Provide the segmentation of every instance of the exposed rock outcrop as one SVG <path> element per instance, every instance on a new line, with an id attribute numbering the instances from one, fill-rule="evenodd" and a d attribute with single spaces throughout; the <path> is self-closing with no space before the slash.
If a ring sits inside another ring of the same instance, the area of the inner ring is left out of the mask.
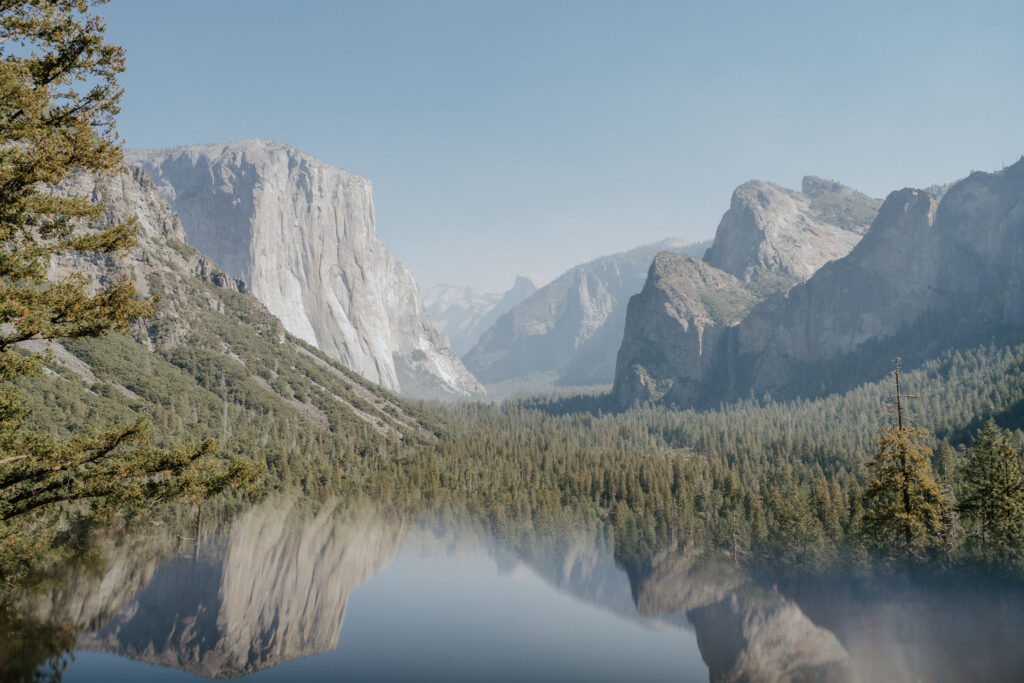
<path id="1" fill-rule="evenodd" d="M 716 366 L 729 328 L 740 322 L 753 306 L 775 292 L 784 291 L 809 277 L 826 263 L 846 255 L 859 240 L 877 211 L 879 202 L 838 183 L 810 176 L 804 178 L 801 192 L 795 192 L 767 182 L 751 181 L 735 189 L 729 210 L 723 215 L 713 244 L 706 251 L 701 262 L 660 254 L 651 268 L 643 291 L 630 300 L 621 344 L 617 356 L 613 393 L 619 408 L 657 400 L 689 406 L 701 400 L 711 379 L 731 384 L 730 369 Z"/>
<path id="2" fill-rule="evenodd" d="M 975 173 L 945 190 L 940 199 L 926 191 L 906 189 L 889 194 L 867 233 L 847 256 L 823 264 L 809 279 L 756 304 L 742 320 L 719 332 L 716 343 L 693 348 L 688 327 L 679 325 L 670 312 L 689 306 L 689 299 L 670 307 L 639 301 L 624 338 L 618 376 L 627 377 L 629 369 L 640 364 L 651 377 L 616 385 L 616 397 L 623 408 L 635 401 L 659 398 L 682 405 L 706 404 L 750 394 L 789 397 L 839 391 L 881 377 L 897 354 L 910 363 L 922 362 L 951 347 L 964 347 L 1017 336 L 1024 325 L 1024 159 L 997 173 Z M 723 235 L 721 229 L 707 260 L 733 269 L 756 286 L 774 266 L 792 277 L 800 272 L 784 259 L 772 261 L 762 250 L 742 268 L 715 249 Z M 663 388 L 684 381 L 691 383 L 690 392 L 670 393 Z M 818 192 L 816 182 L 804 183 L 811 196 Z"/>
<path id="3" fill-rule="evenodd" d="M 292 334 L 314 345 L 373 382 L 404 395 L 425 398 L 457 398 L 478 395 L 483 390 L 430 323 L 413 276 L 376 237 L 370 181 L 329 165 L 284 144 L 263 140 L 245 140 L 228 144 L 182 147 L 169 150 L 128 152 L 128 161 L 146 170 L 181 217 L 189 243 L 218 262 L 229 274 L 242 280 Z"/>
<path id="4" fill-rule="evenodd" d="M 664 399 L 677 403 L 691 403 L 697 400 L 722 338 L 723 331 L 743 318 L 758 299 L 741 280 L 696 259 L 662 251 L 653 260 L 643 291 L 629 300 L 626 317 L 625 332 L 618 356 L 614 392 L 620 404 L 625 406 Z"/>
<path id="5" fill-rule="evenodd" d="M 482 381 L 488 384 L 513 381 L 526 381 L 529 387 L 560 385 L 591 385 L 611 382 L 614 375 L 616 353 L 622 338 L 628 298 L 641 289 L 651 260 L 658 252 L 666 250 L 682 253 L 703 254 L 706 244 L 691 245 L 680 239 L 670 239 L 594 260 L 571 269 L 513 308 L 482 335 L 477 345 L 464 357 L 467 367 Z"/>
<path id="6" fill-rule="evenodd" d="M 137 218 L 137 245 L 124 256 L 68 253 L 52 258 L 50 276 L 57 279 L 73 271 L 85 274 L 94 285 L 107 284 L 127 274 L 143 296 L 161 295 L 154 317 L 137 322 L 130 341 L 117 335 L 75 346 L 77 356 L 57 346 L 54 364 L 69 370 L 88 387 L 98 381 L 109 382 L 132 402 L 132 409 L 151 413 L 157 405 L 166 410 L 171 385 L 184 394 L 173 398 L 192 401 L 189 411 L 207 410 L 216 416 L 217 432 L 207 433 L 191 411 L 190 437 L 215 436 L 230 446 L 232 434 L 222 423 L 221 405 L 244 412 L 246 404 L 259 405 L 263 413 L 247 416 L 266 428 L 297 417 L 327 432 L 327 413 L 340 411 L 336 417 L 349 420 L 335 425 L 354 437 L 367 427 L 396 439 L 414 433 L 430 439 L 429 433 L 396 398 L 287 334 L 279 321 L 249 293 L 245 283 L 226 274 L 211 259 L 185 243 L 185 232 L 179 219 L 142 169 L 136 168 L 109 176 L 77 175 L 54 190 L 63 194 L 89 197 L 106 205 L 102 222 L 115 223 Z M 293 385 L 282 378 L 280 369 L 289 367 L 312 390 L 300 400 Z M 220 386 L 209 385 L 210 373 L 232 378 Z"/>
<path id="7" fill-rule="evenodd" d="M 795 192 L 767 182 L 751 181 L 734 190 L 730 207 L 720 222 L 714 242 L 704 257 L 707 263 L 745 281 L 771 279 L 790 284 L 807 279 L 825 263 L 846 255 L 857 243 L 876 215 L 880 202 L 835 182 L 809 176 L 804 178 L 802 192 Z"/>
<path id="8" fill-rule="evenodd" d="M 827 389 L 835 390 L 849 383 L 875 379 L 895 353 L 911 361 L 923 361 L 949 346 L 983 343 L 1024 327 L 1024 160 L 997 173 L 976 173 L 952 186 L 939 200 L 922 190 L 905 189 L 890 194 L 865 239 L 845 258 L 825 266 L 813 278 L 786 294 L 757 306 L 735 331 L 735 343 L 721 362 L 734 364 L 737 385 L 780 394 L 802 393 L 800 376 L 813 369 Z M 882 357 L 881 365 L 857 358 L 858 354 Z"/>

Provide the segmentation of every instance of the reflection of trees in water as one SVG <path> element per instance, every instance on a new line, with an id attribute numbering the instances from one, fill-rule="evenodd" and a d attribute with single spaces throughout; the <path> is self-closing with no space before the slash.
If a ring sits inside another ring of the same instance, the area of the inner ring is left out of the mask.
<path id="1" fill-rule="evenodd" d="M 39 621 L 31 616 L 6 608 L 0 608 L 0 680 L 13 682 L 30 681 L 41 683 L 47 681 L 59 681 L 75 643 L 77 631 L 73 626 L 54 621 Z"/>
<path id="2" fill-rule="evenodd" d="M 541 521 L 433 511 L 421 518 L 415 538 L 431 555 L 463 550 L 492 554 L 501 570 L 525 565 L 557 589 L 621 616 L 652 625 L 692 626 L 712 681 L 825 680 L 1020 680 L 1017 647 L 1024 635 L 1024 590 L 1008 585 L 905 583 L 883 589 L 836 580 L 774 585 L 753 580 L 725 557 L 691 549 L 660 553 L 622 563 L 615 555 L 616 544 L 609 527 L 582 513 Z M 30 680 L 36 666 L 71 648 L 82 631 L 79 645 L 211 676 L 240 675 L 336 647 L 351 592 L 392 560 L 408 536 L 408 516 L 384 511 L 373 502 L 334 501 L 318 505 L 273 498 L 238 515 L 218 540 L 206 543 L 196 562 L 189 548 L 176 555 L 177 535 L 169 529 L 125 541 L 101 538 L 98 546 L 107 560 L 101 572 L 84 570 L 69 575 L 60 587 L 22 595 L 20 612 L 0 613 L 0 679 Z M 55 659 L 48 676 L 59 679 L 61 662 Z"/>
<path id="3" fill-rule="evenodd" d="M 7 667 L 0 679 L 7 681 L 59 680 L 81 633 L 98 627 L 110 620 L 118 610 L 149 582 L 157 568 L 173 554 L 179 539 L 174 530 L 180 526 L 177 515 L 182 509 L 173 509 L 161 525 L 147 525 L 133 534 L 125 534 L 123 530 L 105 529 L 81 530 L 74 546 L 82 546 L 76 551 L 63 547 L 58 556 L 62 564 L 58 569 L 40 571 L 32 584 L 18 591 L 5 591 L 0 609 L 0 631 L 4 632 L 2 666 Z"/>

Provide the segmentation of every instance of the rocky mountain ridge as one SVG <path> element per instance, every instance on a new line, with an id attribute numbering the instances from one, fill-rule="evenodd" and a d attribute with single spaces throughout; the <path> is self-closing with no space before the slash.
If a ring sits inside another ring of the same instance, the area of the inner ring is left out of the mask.
<path id="1" fill-rule="evenodd" d="M 754 281 L 769 278 L 792 282 L 805 280 L 827 262 L 846 255 L 866 231 L 881 203 L 839 183 L 809 176 L 803 179 L 801 193 L 768 182 L 750 181 L 738 187 L 733 193 L 729 210 L 722 217 L 714 241 L 703 258 L 707 263 L 744 281 Z"/>
<path id="2" fill-rule="evenodd" d="M 444 335 L 456 353 L 464 354 L 473 348 L 481 336 L 495 321 L 546 284 L 546 280 L 537 275 L 520 275 L 515 278 L 512 288 L 501 294 L 486 292 L 476 287 L 461 287 L 444 284 L 437 285 L 424 293 L 424 302 L 428 315 L 440 333 Z"/>
<path id="3" fill-rule="evenodd" d="M 234 277 L 244 280 L 255 296 L 295 335 L 382 387 L 414 398 L 466 398 L 481 395 L 483 390 L 431 324 L 413 276 L 377 238 L 370 182 L 283 144 L 265 140 L 246 140 L 225 144 L 189 146 L 165 150 L 127 152 L 127 161 L 147 172 L 181 218 L 189 243 L 210 257 Z"/>
<path id="4" fill-rule="evenodd" d="M 708 266 L 738 281 L 751 296 L 744 298 L 746 310 L 763 298 L 806 279 L 825 263 L 848 254 L 867 229 L 881 202 L 836 182 L 807 175 L 798 193 L 771 183 L 751 181 L 738 187 L 710 245 L 691 245 L 675 239 L 599 259 L 570 270 L 496 322 L 463 359 L 469 369 L 485 384 L 523 383 L 529 389 L 557 386 L 593 385 L 620 381 L 623 373 L 617 371 L 630 297 L 641 291 L 653 257 L 662 250 L 703 260 Z M 709 291 L 703 296 L 712 308 L 717 304 L 729 307 L 730 293 Z M 684 289 L 715 286 L 698 278 Z M 661 392 L 640 374 L 635 381 L 648 384 L 655 394 Z M 630 400 L 647 392 L 631 386 Z M 730 278 L 714 276 L 714 283 L 726 283 Z M 640 347 L 627 341 L 626 351 Z M 636 365 L 626 358 L 627 368 Z M 704 331 L 707 322 L 696 325 Z"/>
<path id="5" fill-rule="evenodd" d="M 722 362 L 735 364 L 734 385 L 783 394 L 801 393 L 802 375 L 821 371 L 824 385 L 839 388 L 849 382 L 842 375 L 861 366 L 870 379 L 884 371 L 895 354 L 912 363 L 927 359 L 944 347 L 984 343 L 1018 331 L 1024 326 L 1024 159 L 996 173 L 977 172 L 951 186 L 939 199 L 925 191 L 906 188 L 890 194 L 871 229 L 849 256 L 823 267 L 810 281 L 755 308 L 734 332 L 735 344 Z M 883 361 L 857 358 L 866 353 Z"/>
<path id="6" fill-rule="evenodd" d="M 68 195 L 86 196 L 105 204 L 104 222 L 118 223 L 134 216 L 138 224 L 137 245 L 124 256 L 65 254 L 51 260 L 51 278 L 77 270 L 97 285 L 128 274 L 142 296 L 160 295 L 155 315 L 136 324 L 130 336 L 116 335 L 52 346 L 56 358 L 32 395 L 44 398 L 57 391 L 72 416 L 61 421 L 67 429 L 95 427 L 96 415 L 121 416 L 120 423 L 131 419 L 132 414 L 147 414 L 172 441 L 210 436 L 220 439 L 227 450 L 253 457 L 260 441 L 276 430 L 321 435 L 325 444 L 334 439 L 352 441 L 379 435 L 390 439 L 433 438 L 407 405 L 286 332 L 280 321 L 249 293 L 245 283 L 222 272 L 213 261 L 185 243 L 183 225 L 145 173 L 137 168 L 107 177 L 80 174 L 55 190 Z M 54 406 L 44 401 L 33 411 L 44 417 Z M 257 443 L 241 442 L 242 432 L 258 435 Z M 80 423 L 74 415 L 84 405 L 88 422 Z M 234 434 L 231 423 L 239 425 L 240 433 Z"/>
<path id="7" fill-rule="evenodd" d="M 768 182 L 750 181 L 737 188 L 716 232 L 715 240 L 700 262 L 669 253 L 659 254 L 650 269 L 643 289 L 627 306 L 623 338 L 617 355 L 614 386 L 615 402 L 621 407 L 652 400 L 666 400 L 686 404 L 694 403 L 704 391 L 701 385 L 713 370 L 715 352 L 727 328 L 738 323 L 757 303 L 810 277 L 824 264 L 847 254 L 858 242 L 877 209 L 879 202 L 839 183 L 807 175 L 799 193 Z"/>
<path id="8" fill-rule="evenodd" d="M 686 297 L 674 295 L 668 305 L 657 306 L 658 292 L 687 290 L 677 281 L 685 269 L 652 269 L 653 282 L 632 306 L 618 366 L 615 399 L 623 407 L 651 399 L 684 405 L 704 405 L 752 393 L 787 397 L 842 390 L 883 376 L 897 355 L 912 363 L 929 359 L 946 348 L 968 346 L 1019 334 L 1024 317 L 1024 160 L 996 173 L 976 173 L 948 188 L 940 198 L 921 190 L 905 189 L 890 193 L 865 236 L 845 257 L 823 264 L 810 278 L 757 304 L 739 321 L 714 332 L 694 357 L 693 329 L 698 326 L 700 312 L 688 309 L 684 325 L 673 312 L 692 305 Z M 656 349 L 685 348 L 686 353 L 669 358 Z"/>
<path id="9" fill-rule="evenodd" d="M 629 296 L 641 289 L 649 263 L 656 253 L 665 250 L 702 253 L 706 245 L 692 245 L 681 239 L 671 238 L 664 241 L 598 259 L 572 268 L 514 307 L 482 335 L 477 345 L 463 357 L 467 366 L 484 384 L 523 381 L 531 388 L 565 385 L 591 385 L 611 382 L 614 372 L 615 356 L 621 339 L 625 318 L 625 306 Z"/>

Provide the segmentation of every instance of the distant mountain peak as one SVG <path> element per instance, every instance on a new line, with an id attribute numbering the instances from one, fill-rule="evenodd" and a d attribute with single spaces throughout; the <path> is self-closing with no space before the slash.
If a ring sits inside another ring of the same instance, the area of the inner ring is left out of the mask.
<path id="1" fill-rule="evenodd" d="M 851 250 L 873 221 L 881 202 L 833 181 L 807 175 L 802 184 L 804 192 L 796 192 L 766 181 L 752 180 L 737 187 L 732 196 L 730 207 L 721 219 L 714 242 L 704 256 L 708 263 L 744 281 L 784 278 L 795 282 L 805 280 L 827 262 L 842 257 Z"/>
<path id="2" fill-rule="evenodd" d="M 512 308 L 480 336 L 479 341 L 464 357 L 467 367 L 475 368 L 484 382 L 494 383 L 505 382 L 520 383 L 525 390 L 547 388 L 553 385 L 590 385 L 610 383 L 614 377 L 615 355 L 622 338 L 626 304 L 630 296 L 641 290 L 653 257 L 661 251 L 675 251 L 699 257 L 704 253 L 705 244 L 692 245 L 683 239 L 673 237 L 625 251 L 597 258 L 569 269 Z"/>
<path id="3" fill-rule="evenodd" d="M 535 290 L 539 289 L 548 284 L 549 280 L 540 275 L 532 274 L 520 274 L 516 276 L 513 286 L 513 289 L 526 286 L 532 286 Z"/>
<path id="4" fill-rule="evenodd" d="M 424 298 L 427 312 L 431 319 L 457 353 L 465 353 L 475 345 L 484 331 L 509 310 L 532 295 L 546 283 L 539 275 L 517 275 L 511 288 L 502 294 L 485 292 L 477 287 L 461 287 L 446 285 L 439 285 L 431 289 Z"/>

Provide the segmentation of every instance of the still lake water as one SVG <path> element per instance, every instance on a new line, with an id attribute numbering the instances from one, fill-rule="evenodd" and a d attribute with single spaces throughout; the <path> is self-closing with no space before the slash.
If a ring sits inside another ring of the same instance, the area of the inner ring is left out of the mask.
<path id="1" fill-rule="evenodd" d="M 496 536 L 462 520 L 434 513 L 409 521 L 371 504 L 331 503 L 314 507 L 276 498 L 243 512 L 195 551 L 169 530 L 133 544 L 111 539 L 102 569 L 83 569 L 57 588 L 25 600 L 35 617 L 80 625 L 76 648 L 63 673 L 62 681 L 171 681 L 240 677 L 254 681 L 833 681 L 913 681 L 1024 680 L 1024 595 L 1019 588 L 970 585 L 870 589 L 835 581 L 783 588 L 750 580 L 725 561 L 710 562 L 683 552 L 654 558 L 642 576 L 630 576 L 615 563 L 609 530 L 588 525 L 548 526 L 541 530 L 522 525 Z"/>

